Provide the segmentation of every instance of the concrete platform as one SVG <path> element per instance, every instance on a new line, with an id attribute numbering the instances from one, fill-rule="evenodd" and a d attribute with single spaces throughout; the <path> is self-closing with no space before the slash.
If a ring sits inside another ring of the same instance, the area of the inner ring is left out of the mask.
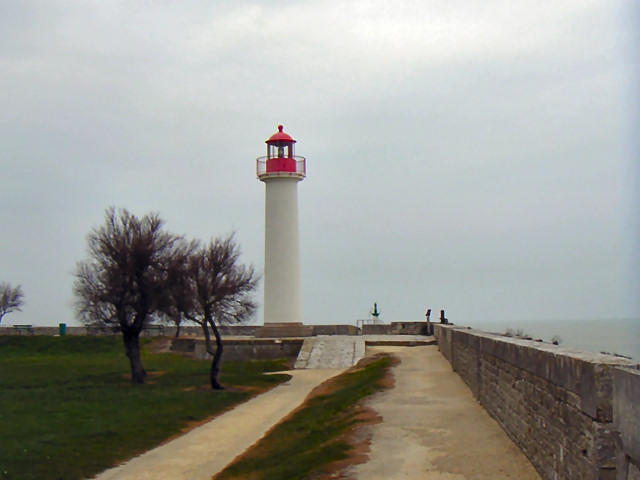
<path id="1" fill-rule="evenodd" d="M 357 364 L 365 355 L 366 347 L 371 346 L 416 346 L 435 345 L 435 338 L 418 335 L 374 335 L 346 336 L 334 335 L 326 336 L 322 335 L 305 339 L 297 358 L 295 365 L 295 369 L 336 368 L 346 368 Z"/>
<path id="2" fill-rule="evenodd" d="M 253 336 L 223 336 L 224 351 L 223 360 L 244 360 L 286 358 L 297 358 L 295 369 L 310 368 L 343 368 L 352 366 L 365 356 L 365 346 L 414 346 L 435 344 L 435 338 L 421 335 L 319 335 L 310 337 L 291 337 L 283 338 L 275 337 L 257 338 Z M 182 337 L 171 340 L 171 351 L 187 353 L 198 359 L 210 359 L 205 347 L 204 337 Z"/>

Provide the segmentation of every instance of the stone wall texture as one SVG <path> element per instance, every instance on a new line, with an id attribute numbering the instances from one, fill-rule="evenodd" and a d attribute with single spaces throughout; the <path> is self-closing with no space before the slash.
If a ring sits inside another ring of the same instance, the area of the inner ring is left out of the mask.
<path id="1" fill-rule="evenodd" d="M 302 346 L 303 339 L 225 339 L 223 342 L 223 361 L 232 361 L 261 360 L 283 358 L 296 358 Z M 171 349 L 173 351 L 188 354 L 194 358 L 201 359 L 209 359 L 212 357 L 206 352 L 204 339 L 194 338 L 178 338 L 172 340 Z"/>
<path id="2" fill-rule="evenodd" d="M 358 328 L 354 325 L 311 325 L 312 335 L 358 335 Z M 119 334 L 119 332 L 107 327 L 99 326 L 92 327 L 76 326 L 65 326 L 65 335 L 110 335 Z M 260 329 L 262 325 L 219 325 L 218 330 L 222 336 L 255 336 L 256 329 Z M 61 327 L 57 326 L 46 327 L 34 326 L 32 330 L 32 335 L 46 335 L 51 336 L 58 335 Z M 202 336 L 202 327 L 198 325 L 191 325 L 181 325 L 180 336 Z M 31 333 L 21 330 L 15 329 L 11 326 L 0 325 L 0 335 L 29 335 Z M 172 325 L 164 325 L 164 336 L 175 336 L 176 331 L 176 327 Z M 158 336 L 160 333 L 156 328 L 148 331 L 144 331 L 143 335 Z M 391 329 L 391 325 L 384 325 L 387 329 Z"/>
<path id="3" fill-rule="evenodd" d="M 418 321 L 412 322 L 406 321 L 408 322 L 392 322 L 389 324 L 364 324 L 362 327 L 362 333 L 366 335 L 427 335 L 427 322 L 422 322 Z"/>
<path id="4" fill-rule="evenodd" d="M 639 465 L 640 429 L 639 409 L 640 397 L 640 367 L 637 363 L 625 358 L 566 349 L 558 346 L 527 340 L 512 338 L 449 325 L 434 324 L 434 333 L 440 350 L 486 410 L 501 426 L 526 455 L 544 479 L 553 480 L 636 480 Z"/>
<path id="5" fill-rule="evenodd" d="M 94 326 L 90 327 L 80 326 L 65 326 L 65 335 L 119 335 L 120 332 L 111 328 L 103 326 Z M 254 332 L 257 327 L 252 325 L 222 325 L 217 328 L 222 336 L 253 336 Z M 54 336 L 60 334 L 60 326 L 48 327 L 33 326 L 32 330 L 34 335 L 43 335 Z M 202 327 L 198 325 L 185 325 L 180 328 L 180 336 L 203 336 Z M 10 325 L 8 326 L 0 326 L 0 335 L 29 335 L 29 333 L 15 329 Z M 166 325 L 163 330 L 165 336 L 175 336 L 176 332 L 176 327 L 171 325 Z M 158 329 L 153 328 L 142 332 L 142 336 L 157 336 L 161 334 Z"/>
<path id="6" fill-rule="evenodd" d="M 311 325 L 312 331 L 313 336 L 326 335 L 358 335 L 358 329 L 353 325 Z"/>

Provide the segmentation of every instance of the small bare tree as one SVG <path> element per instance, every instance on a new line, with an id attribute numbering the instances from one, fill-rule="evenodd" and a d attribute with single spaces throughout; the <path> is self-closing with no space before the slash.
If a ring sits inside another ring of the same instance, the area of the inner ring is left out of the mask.
<path id="1" fill-rule="evenodd" d="M 139 339 L 140 333 L 152 319 L 154 314 L 162 310 L 169 301 L 168 288 L 179 272 L 184 269 L 184 264 L 193 246 L 180 237 L 166 232 L 162 229 L 163 222 L 156 213 L 139 218 L 124 209 L 116 211 L 113 206 L 106 210 L 105 224 L 92 230 L 87 238 L 88 243 L 89 259 L 78 264 L 74 286 L 77 316 L 85 325 L 97 322 L 122 332 L 125 351 L 130 363 L 132 378 L 132 383 L 143 383 L 146 373 L 140 360 Z"/>
<path id="2" fill-rule="evenodd" d="M 223 349 L 223 344 L 217 325 L 243 322 L 252 316 L 256 307 L 250 296 L 256 288 L 259 279 L 256 275 L 252 266 L 245 266 L 239 263 L 240 249 L 236 246 L 232 234 L 226 237 L 213 239 L 208 245 L 200 247 L 191 253 L 186 263 L 185 274 L 181 282 L 176 282 L 172 291 L 173 298 L 171 316 L 180 316 L 201 325 L 205 337 L 206 351 L 213 356 L 210 372 L 210 384 L 213 389 L 223 389 L 218 379 Z M 216 348 L 213 348 L 210 329 L 215 338 Z"/>
<path id="3" fill-rule="evenodd" d="M 2 281 L 0 284 L 0 323 L 5 315 L 14 311 L 21 311 L 21 307 L 24 303 L 24 296 L 20 284 L 14 288 L 8 283 Z"/>

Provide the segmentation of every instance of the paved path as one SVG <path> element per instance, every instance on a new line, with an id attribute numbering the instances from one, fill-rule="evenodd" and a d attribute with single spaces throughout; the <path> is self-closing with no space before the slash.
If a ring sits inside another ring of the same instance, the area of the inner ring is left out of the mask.
<path id="1" fill-rule="evenodd" d="M 258 440 L 271 428 L 301 404 L 314 387 L 328 379 L 344 371 L 344 369 L 315 369 L 286 372 L 293 376 L 291 380 L 263 394 L 256 397 L 226 413 L 178 438 L 129 461 L 121 466 L 108 470 L 97 476 L 95 480 L 200 480 L 208 480 Z"/>
<path id="2" fill-rule="evenodd" d="M 391 480 L 400 479 L 431 480 L 492 480 L 497 479 L 540 480 L 539 476 L 526 458 L 472 396 L 470 391 L 434 346 L 413 347 L 371 347 L 366 354 L 382 351 L 393 352 L 402 362 L 394 368 L 395 388 L 377 394 L 369 400 L 369 405 L 383 417 L 382 423 L 370 427 L 372 432 L 370 458 L 367 463 L 351 467 L 347 470 L 348 478 L 359 480 Z"/>
<path id="3" fill-rule="evenodd" d="M 395 346 L 367 347 L 367 354 L 385 351 L 394 353 L 402 362 L 394 368 L 395 388 L 377 394 L 369 400 L 369 405 L 382 416 L 383 422 L 371 427 L 372 435 L 370 458 L 366 463 L 350 467 L 344 473 L 354 480 L 392 480 L 399 479 L 432 480 L 491 480 L 495 479 L 540 480 L 539 476 L 524 456 L 475 400 L 466 386 L 434 346 L 399 347 Z M 340 341 L 332 342 L 320 339 L 317 357 L 305 369 L 292 371 L 293 378 L 288 382 L 239 406 L 206 424 L 176 439 L 97 476 L 95 480 L 208 480 L 261 438 L 267 431 L 301 404 L 314 387 L 345 370 L 341 368 L 325 369 L 311 368 L 330 360 L 333 348 L 344 348 Z M 354 342 L 347 364 L 360 356 Z M 311 358 L 311 348 L 306 362 Z"/>

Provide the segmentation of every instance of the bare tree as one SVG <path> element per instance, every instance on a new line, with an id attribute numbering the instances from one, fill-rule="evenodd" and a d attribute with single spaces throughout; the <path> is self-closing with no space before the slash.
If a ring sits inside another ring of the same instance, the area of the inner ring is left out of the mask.
<path id="1" fill-rule="evenodd" d="M 223 344 L 217 325 L 242 322 L 250 318 L 256 309 L 256 305 L 251 299 L 252 292 L 256 289 L 259 279 L 256 275 L 252 266 L 246 266 L 239 263 L 240 250 L 235 244 L 233 234 L 223 238 L 217 238 L 191 253 L 186 263 L 186 270 L 182 282 L 176 283 L 173 292 L 172 315 L 177 315 L 197 323 L 202 327 L 205 338 L 206 351 L 213 356 L 210 372 L 210 384 L 213 389 L 224 389 L 218 380 L 223 349 Z M 216 345 L 214 350 L 210 331 L 214 334 Z"/>
<path id="2" fill-rule="evenodd" d="M 169 271 L 168 286 L 166 293 L 168 297 L 167 301 L 163 303 L 162 307 L 158 313 L 160 318 L 163 323 L 172 323 L 176 325 L 176 332 L 175 337 L 178 338 L 180 334 L 180 329 L 184 320 L 188 320 L 185 315 L 186 312 L 191 312 L 193 308 L 194 297 L 192 285 L 189 278 L 188 271 L 189 257 L 187 257 L 183 263 L 175 263 L 173 268 Z M 196 254 L 199 246 L 198 242 L 194 241 L 190 246 L 190 254 Z"/>
<path id="3" fill-rule="evenodd" d="M 5 314 L 15 311 L 21 311 L 21 307 L 24 303 L 24 296 L 20 284 L 14 288 L 8 283 L 2 281 L 0 284 L 0 323 Z"/>
<path id="4" fill-rule="evenodd" d="M 105 224 L 92 230 L 87 237 L 89 259 L 79 263 L 75 274 L 74 291 L 76 298 L 76 312 L 79 319 L 86 324 L 97 322 L 122 332 L 125 351 L 130 363 L 132 378 L 132 383 L 143 383 L 146 373 L 140 360 L 139 337 L 145 326 L 153 320 L 153 315 L 164 308 L 169 301 L 166 289 L 184 267 L 184 263 L 194 246 L 188 243 L 181 237 L 165 232 L 162 227 L 163 222 L 156 213 L 139 218 L 123 209 L 117 211 L 113 206 L 106 210 Z"/>

